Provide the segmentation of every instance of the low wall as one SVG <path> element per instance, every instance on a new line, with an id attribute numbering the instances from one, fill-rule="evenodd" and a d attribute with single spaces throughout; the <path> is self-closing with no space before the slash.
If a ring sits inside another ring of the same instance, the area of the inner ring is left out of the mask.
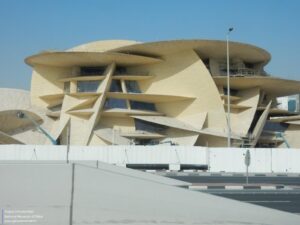
<path id="1" fill-rule="evenodd" d="M 210 172 L 245 172 L 245 168 L 244 159 L 247 148 L 231 148 L 233 149 L 221 148 L 191 147 L 185 146 L 109 146 L 105 147 L 93 146 L 71 146 L 69 153 L 69 160 L 74 161 L 100 161 L 121 166 L 126 166 L 126 164 L 169 164 L 170 170 L 179 170 L 181 164 L 202 165 L 207 165 Z M 300 173 L 300 149 L 271 149 L 254 148 L 249 149 L 251 156 L 251 163 L 249 169 L 249 173 Z M 0 145 L 0 162 L 5 163 L 16 160 L 33 161 L 47 160 L 54 161 L 66 161 L 67 157 L 67 146 L 46 146 L 24 145 Z"/>

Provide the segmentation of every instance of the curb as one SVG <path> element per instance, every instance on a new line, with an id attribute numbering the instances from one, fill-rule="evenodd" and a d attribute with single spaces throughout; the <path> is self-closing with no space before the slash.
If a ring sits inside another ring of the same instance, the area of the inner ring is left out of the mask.
<path id="1" fill-rule="evenodd" d="M 279 185 L 238 185 L 193 185 L 188 187 L 190 188 L 188 189 L 195 190 L 236 190 L 294 190 L 294 188 L 289 186 Z M 296 187 L 295 189 L 297 189 Z"/>
<path id="2" fill-rule="evenodd" d="M 197 176 L 202 177 L 200 176 L 209 177 L 246 177 L 246 173 L 236 172 L 204 172 L 202 171 L 200 172 L 188 170 L 179 171 L 165 170 L 166 171 L 158 170 L 151 170 L 151 172 L 154 172 L 164 176 Z M 249 173 L 249 177 L 276 177 L 280 178 L 289 177 L 300 177 L 300 173 Z"/>

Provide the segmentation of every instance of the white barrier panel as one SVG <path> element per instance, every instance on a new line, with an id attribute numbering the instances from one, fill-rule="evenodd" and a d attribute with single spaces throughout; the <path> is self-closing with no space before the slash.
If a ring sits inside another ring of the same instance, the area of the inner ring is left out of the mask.
<path id="1" fill-rule="evenodd" d="M 300 171 L 300 149 L 279 149 L 276 151 L 275 152 L 276 149 L 273 149 L 272 154 L 272 171 L 275 172 L 280 172 L 299 173 Z"/>
<path id="2" fill-rule="evenodd" d="M 244 161 L 245 155 L 247 148 L 233 148 L 229 149 L 225 148 L 192 147 L 188 146 L 105 146 L 101 147 L 97 146 L 70 146 L 69 160 L 80 161 L 90 160 L 95 161 L 99 161 L 124 166 L 127 164 L 167 164 L 172 165 L 172 168 L 179 168 L 180 164 L 208 165 L 208 171 L 213 172 L 245 172 L 246 169 Z M 300 173 L 300 149 L 274 149 L 250 148 L 251 162 L 249 169 L 249 173 Z M 0 145 L 0 161 L 15 160 L 67 160 L 67 146 L 38 146 L 32 145 Z"/>
<path id="3" fill-rule="evenodd" d="M 245 160 L 245 156 L 247 149 L 236 148 L 232 148 L 229 150 L 225 148 L 209 148 L 210 154 L 210 170 L 214 172 L 226 171 L 227 172 L 246 172 Z M 255 149 L 251 148 L 253 149 L 249 149 L 251 157 L 251 162 L 249 168 L 249 172 L 253 173 L 262 172 L 267 173 L 272 172 L 272 151 L 278 151 L 275 149 Z M 285 153 L 288 154 L 288 152 Z"/>

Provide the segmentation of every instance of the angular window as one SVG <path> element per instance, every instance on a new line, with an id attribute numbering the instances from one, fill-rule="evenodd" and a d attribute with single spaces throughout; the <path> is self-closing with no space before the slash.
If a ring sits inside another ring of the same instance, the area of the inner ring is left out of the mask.
<path id="1" fill-rule="evenodd" d="M 139 86 L 137 82 L 137 81 L 126 80 L 125 82 L 126 88 L 128 93 L 141 93 Z"/>
<path id="2" fill-rule="evenodd" d="M 163 125 L 153 123 L 137 119 L 133 120 L 135 121 L 135 126 L 136 130 L 140 130 L 149 132 L 154 133 L 161 132 L 167 129 L 167 127 Z"/>
<path id="3" fill-rule="evenodd" d="M 276 122 L 271 122 L 267 121 L 263 129 L 265 131 L 281 132 L 286 132 L 284 131 L 288 128 L 289 124 L 282 123 Z"/>
<path id="4" fill-rule="evenodd" d="M 110 88 L 110 90 L 108 91 L 113 92 L 122 92 L 121 81 L 119 80 L 112 80 Z"/>
<path id="5" fill-rule="evenodd" d="M 124 99 L 119 99 L 111 98 L 107 98 L 105 102 L 104 109 L 110 109 L 114 108 L 127 109 L 127 107 L 126 100 Z"/>
<path id="6" fill-rule="evenodd" d="M 130 101 L 130 105 L 131 109 L 141 110 L 156 111 L 156 108 L 154 103 L 150 103 L 137 101 Z"/>
<path id="7" fill-rule="evenodd" d="M 77 84 L 77 92 L 96 92 L 101 82 L 102 81 L 78 81 Z"/>
<path id="8" fill-rule="evenodd" d="M 80 70 L 80 75 L 83 76 L 89 76 L 96 75 L 100 76 L 105 74 L 104 73 L 106 69 L 106 67 L 102 66 L 98 66 L 100 67 L 81 67 Z"/>

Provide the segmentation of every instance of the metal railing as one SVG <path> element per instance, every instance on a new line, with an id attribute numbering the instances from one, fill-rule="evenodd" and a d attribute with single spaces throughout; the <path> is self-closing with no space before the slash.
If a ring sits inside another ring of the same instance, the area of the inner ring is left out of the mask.
<path id="1" fill-rule="evenodd" d="M 236 68 L 231 68 L 230 71 L 230 76 L 250 76 L 261 75 L 265 75 L 267 74 L 263 71 L 253 69 L 245 68 L 240 68 L 234 69 Z M 220 73 L 225 76 L 227 74 L 226 71 L 227 71 L 226 68 L 222 68 L 221 70 L 220 68 Z"/>

